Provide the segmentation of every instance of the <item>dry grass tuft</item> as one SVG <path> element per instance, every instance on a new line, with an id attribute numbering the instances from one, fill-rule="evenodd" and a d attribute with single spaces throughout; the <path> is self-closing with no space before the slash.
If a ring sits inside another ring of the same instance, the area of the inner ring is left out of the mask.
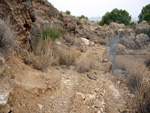
<path id="1" fill-rule="evenodd" d="M 124 57 L 120 56 L 117 56 L 116 62 L 115 67 L 116 65 L 116 69 L 125 70 L 127 69 L 125 62 L 125 61 Z"/>
<path id="2" fill-rule="evenodd" d="M 81 39 L 79 37 L 75 37 L 70 35 L 66 35 L 63 37 L 66 42 L 71 45 L 80 45 L 81 43 Z"/>
<path id="3" fill-rule="evenodd" d="M 51 40 L 50 39 L 42 40 L 42 39 L 35 45 L 34 46 L 33 52 L 29 53 L 30 52 L 27 52 L 24 58 L 24 62 L 29 65 L 30 65 L 34 66 L 32 67 L 39 70 L 43 70 L 52 65 L 58 65 L 58 57 L 54 55 L 52 47 L 53 47 L 53 44 Z"/>
<path id="4" fill-rule="evenodd" d="M 135 78 L 137 75 L 141 77 L 137 77 L 137 79 L 133 79 L 133 77 L 132 77 L 134 84 L 131 86 L 133 86 L 137 89 L 134 92 L 135 97 L 132 103 L 131 104 L 131 112 L 134 113 L 149 113 L 150 111 L 150 73 L 145 66 L 139 65 L 136 67 L 134 67 L 134 69 L 132 73 L 136 74 Z M 137 82 L 134 81 L 136 80 Z M 133 81 L 129 81 L 131 82 Z"/>
<path id="5" fill-rule="evenodd" d="M 137 63 L 133 64 L 133 67 L 131 68 L 127 77 L 127 84 L 130 89 L 134 91 L 138 89 L 137 88 L 141 85 L 142 81 L 146 74 L 147 73 L 145 73 L 147 69 L 146 69 L 145 65 Z"/>
<path id="6" fill-rule="evenodd" d="M 80 59 L 79 58 L 76 62 L 76 70 L 80 73 L 89 72 L 90 70 L 95 68 L 96 67 L 96 63 L 94 59 L 91 57 L 86 57 L 88 56 L 84 57 Z"/>
<path id="7" fill-rule="evenodd" d="M 73 49 L 68 49 L 58 46 L 56 46 L 55 49 L 55 55 L 58 56 L 59 60 L 59 64 L 62 65 L 71 66 L 69 65 L 74 65 L 75 64 L 76 56 L 76 51 Z"/>
<path id="8" fill-rule="evenodd" d="M 76 58 L 76 54 L 75 50 L 69 48 L 69 49 L 56 45 L 52 40 L 49 39 L 51 38 L 48 38 L 44 40 L 43 39 L 39 39 L 38 43 L 34 43 L 33 50 L 33 52 L 29 53 L 30 52 L 26 52 L 26 54 L 24 58 L 24 62 L 29 65 L 32 65 L 34 69 L 42 70 L 42 71 L 51 66 L 62 65 L 71 66 L 69 65 L 74 65 L 75 63 Z"/>

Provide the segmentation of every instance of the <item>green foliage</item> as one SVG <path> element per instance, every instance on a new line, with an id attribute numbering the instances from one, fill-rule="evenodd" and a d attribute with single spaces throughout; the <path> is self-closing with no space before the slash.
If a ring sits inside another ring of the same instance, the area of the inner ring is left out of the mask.
<path id="1" fill-rule="evenodd" d="M 134 22 L 130 22 L 130 26 L 135 27 L 136 25 L 136 23 Z"/>
<path id="2" fill-rule="evenodd" d="M 58 30 L 61 34 L 63 37 L 66 33 L 67 35 L 67 30 L 62 28 L 58 28 Z"/>
<path id="3" fill-rule="evenodd" d="M 45 27 L 42 31 L 42 35 L 44 39 L 49 37 L 50 38 L 54 41 L 56 39 L 60 37 L 61 35 L 60 31 L 56 28 Z"/>
<path id="4" fill-rule="evenodd" d="M 139 21 L 137 22 L 142 22 L 143 20 L 147 20 L 145 21 L 150 22 L 150 4 L 149 4 L 144 7 L 143 8 L 139 16 L 138 15 Z"/>
<path id="5" fill-rule="evenodd" d="M 87 17 L 83 15 L 82 15 L 78 17 L 80 18 L 78 19 L 82 19 L 83 18 L 88 20 L 88 17 Z"/>
<path id="6" fill-rule="evenodd" d="M 109 25 L 110 23 L 111 22 L 124 23 L 122 24 L 129 25 L 130 21 L 131 21 L 131 17 L 127 11 L 126 10 L 122 10 L 122 9 L 119 10 L 116 8 L 114 9 L 110 12 L 108 12 L 103 16 L 101 21 L 100 21 L 99 25 L 104 25 L 105 24 Z"/>
<path id="7" fill-rule="evenodd" d="M 67 9 L 66 14 L 70 15 L 72 13 L 68 10 Z"/>
<path id="8" fill-rule="evenodd" d="M 141 33 L 146 34 L 150 37 L 150 28 L 146 28 L 148 29 L 136 29 L 135 32 L 136 35 L 141 34 Z"/>

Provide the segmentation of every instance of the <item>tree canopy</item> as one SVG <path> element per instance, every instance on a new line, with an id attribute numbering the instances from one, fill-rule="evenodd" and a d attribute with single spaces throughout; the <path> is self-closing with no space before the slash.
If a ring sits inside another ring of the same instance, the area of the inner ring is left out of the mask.
<path id="1" fill-rule="evenodd" d="M 102 18 L 102 19 L 99 24 L 102 25 L 107 24 L 107 25 L 111 23 L 109 22 L 113 22 L 122 23 L 126 25 L 129 25 L 131 20 L 131 17 L 127 11 L 125 10 L 120 9 L 120 10 L 116 8 L 114 9 L 110 12 L 107 12 Z"/>
<path id="2" fill-rule="evenodd" d="M 143 8 L 141 12 L 138 17 L 139 19 L 138 23 L 139 22 L 140 22 L 144 20 L 147 20 L 145 21 L 150 22 L 150 4 L 149 4 L 144 7 Z"/>

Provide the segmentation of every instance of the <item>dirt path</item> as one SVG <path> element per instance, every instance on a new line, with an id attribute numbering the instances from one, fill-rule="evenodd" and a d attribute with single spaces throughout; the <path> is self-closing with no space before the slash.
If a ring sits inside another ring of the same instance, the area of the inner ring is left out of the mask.
<path id="1" fill-rule="evenodd" d="M 69 67 L 69 69 L 61 67 L 50 68 L 44 73 L 33 69 L 20 62 L 19 60 L 13 62 L 18 62 L 14 67 L 14 81 L 15 85 L 8 101 L 12 113 L 119 113 L 123 112 L 128 111 L 128 108 L 126 107 L 127 101 L 131 96 L 127 87 L 118 80 L 112 75 L 109 73 L 105 73 L 104 69 L 104 65 L 101 61 L 103 52 L 105 51 L 105 46 L 95 45 L 91 47 L 87 47 L 86 52 L 83 53 L 83 56 L 89 55 L 93 55 L 97 60 L 99 69 L 93 70 L 87 73 L 80 74 L 73 67 Z M 20 72 L 18 68 L 23 71 Z"/>

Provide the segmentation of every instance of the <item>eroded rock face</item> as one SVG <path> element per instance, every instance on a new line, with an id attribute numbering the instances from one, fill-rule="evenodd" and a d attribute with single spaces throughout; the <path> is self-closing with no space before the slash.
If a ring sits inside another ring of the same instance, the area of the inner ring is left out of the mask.
<path id="1" fill-rule="evenodd" d="M 22 43 L 26 43 L 29 37 L 30 32 L 32 25 L 33 21 L 34 23 L 36 19 L 34 14 L 32 4 L 32 0 L 0 0 L 0 18 L 2 19 L 6 19 L 10 20 L 10 23 L 13 24 L 13 25 L 15 29 L 18 33 L 19 37 L 19 39 L 21 42 Z"/>

